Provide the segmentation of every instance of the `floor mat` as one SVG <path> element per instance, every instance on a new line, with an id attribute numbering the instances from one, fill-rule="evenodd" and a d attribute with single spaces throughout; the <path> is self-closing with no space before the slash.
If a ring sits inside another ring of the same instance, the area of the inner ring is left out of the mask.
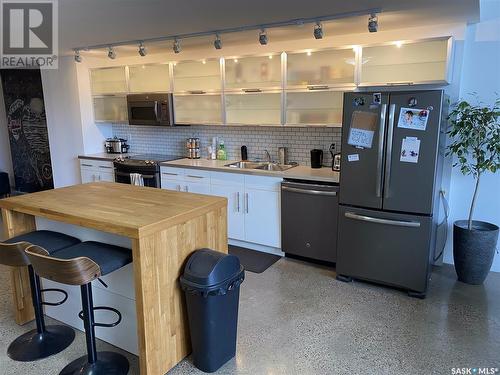
<path id="1" fill-rule="evenodd" d="M 231 245 L 229 245 L 229 254 L 236 255 L 239 259 L 245 270 L 256 273 L 262 273 L 280 259 L 282 258 L 277 255 L 262 252 Z"/>

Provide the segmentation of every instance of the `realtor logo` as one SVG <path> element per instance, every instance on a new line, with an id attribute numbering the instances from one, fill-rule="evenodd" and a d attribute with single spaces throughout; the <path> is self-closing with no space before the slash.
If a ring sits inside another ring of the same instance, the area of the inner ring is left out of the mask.
<path id="1" fill-rule="evenodd" d="M 34 68 L 57 69 L 58 42 L 57 25 L 57 0 L 26 1 L 22 0 L 0 0 L 0 17 L 2 24 L 1 51 L 1 68 Z"/>

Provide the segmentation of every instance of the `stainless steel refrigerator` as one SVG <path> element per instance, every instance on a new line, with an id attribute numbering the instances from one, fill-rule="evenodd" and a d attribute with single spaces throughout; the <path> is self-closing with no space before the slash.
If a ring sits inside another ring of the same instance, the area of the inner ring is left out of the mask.
<path id="1" fill-rule="evenodd" d="M 337 279 L 347 282 L 353 278 L 366 280 L 404 289 L 411 295 L 423 298 L 426 292 L 434 254 L 445 143 L 445 122 L 444 97 L 442 89 L 432 91 L 344 93 L 344 103 L 340 184 L 340 198 L 337 267 Z"/>

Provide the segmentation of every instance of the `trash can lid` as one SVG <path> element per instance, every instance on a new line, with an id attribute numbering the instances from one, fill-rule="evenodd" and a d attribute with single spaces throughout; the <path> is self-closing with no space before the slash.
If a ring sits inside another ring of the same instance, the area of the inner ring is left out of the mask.
<path id="1" fill-rule="evenodd" d="M 192 284 L 197 284 L 203 287 L 210 287 L 224 282 L 238 275 L 242 270 L 238 256 L 223 253 L 208 249 L 202 249 L 193 253 L 193 254 L 189 259 L 184 270 L 184 274 L 182 279 Z"/>

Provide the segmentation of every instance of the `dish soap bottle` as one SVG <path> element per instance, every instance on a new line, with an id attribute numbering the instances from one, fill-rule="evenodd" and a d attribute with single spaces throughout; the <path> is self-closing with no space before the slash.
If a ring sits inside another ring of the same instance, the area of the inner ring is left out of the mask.
<path id="1" fill-rule="evenodd" d="M 225 145 L 223 140 L 220 140 L 219 144 L 219 148 L 217 152 L 217 159 L 220 160 L 227 160 L 227 154 L 225 149 Z"/>

